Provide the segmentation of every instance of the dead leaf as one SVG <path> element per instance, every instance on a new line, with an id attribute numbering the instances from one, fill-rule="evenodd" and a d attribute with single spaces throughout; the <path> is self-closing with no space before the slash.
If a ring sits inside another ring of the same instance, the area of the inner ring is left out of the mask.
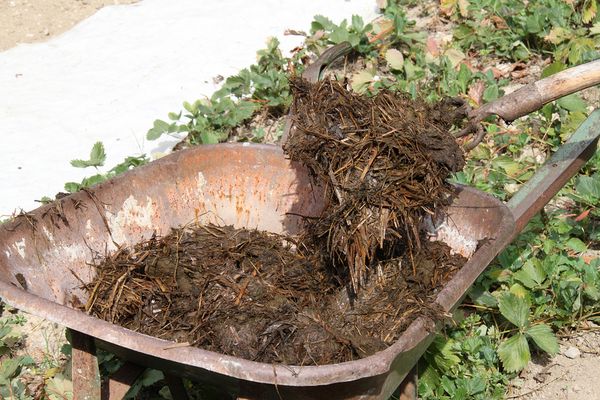
<path id="1" fill-rule="evenodd" d="M 435 57 L 439 56 L 440 52 L 437 41 L 436 40 L 433 36 L 434 35 L 429 35 L 426 42 L 426 51 L 430 54 Z"/>
<path id="2" fill-rule="evenodd" d="M 505 20 L 501 17 L 497 15 L 494 15 L 490 17 L 490 18 L 492 22 L 497 29 L 507 29 L 509 28 Z"/>
<path id="3" fill-rule="evenodd" d="M 394 31 L 394 22 L 386 17 L 377 17 L 372 23 L 373 28 L 372 31 L 366 33 L 369 40 L 369 43 L 373 43 L 377 40 L 382 39 L 389 34 Z"/>
<path id="4" fill-rule="evenodd" d="M 404 66 L 404 57 L 402 53 L 398 50 L 396 49 L 388 49 L 385 54 L 385 58 L 387 62 L 390 67 L 391 68 L 395 70 L 402 70 Z"/>
<path id="5" fill-rule="evenodd" d="M 468 90 L 468 95 L 471 100 L 477 105 L 480 105 L 485 87 L 485 83 L 481 80 L 479 80 L 470 85 L 469 89 Z"/>
<path id="6" fill-rule="evenodd" d="M 464 17 L 468 17 L 469 12 L 468 11 L 468 6 L 470 5 L 469 0 L 458 0 L 458 5 L 460 14 Z"/>
<path id="7" fill-rule="evenodd" d="M 584 211 L 574 219 L 574 221 L 579 222 L 585 219 L 589 214 L 591 210 L 589 209 Z"/>
<path id="8" fill-rule="evenodd" d="M 455 67 L 466 58 L 465 54 L 461 51 L 457 49 L 453 48 L 450 48 L 445 51 L 444 55 L 447 56 L 451 63 L 453 67 Z"/>
<path id="9" fill-rule="evenodd" d="M 441 13 L 446 15 L 447 16 L 451 16 L 455 11 L 458 1 L 459 0 L 441 0 L 440 3 L 440 11 Z"/>
<path id="10" fill-rule="evenodd" d="M 491 71 L 492 72 L 495 79 L 498 79 L 506 75 L 505 74 L 502 70 L 501 70 L 495 67 L 491 67 L 486 69 L 482 72 L 487 73 L 487 71 Z"/>
<path id="11" fill-rule="evenodd" d="M 300 30 L 286 29 L 284 32 L 284 36 L 308 36 L 306 32 Z"/>
<path id="12" fill-rule="evenodd" d="M 358 93 L 364 93 L 367 89 L 370 83 L 373 81 L 374 75 L 372 72 L 365 70 L 361 70 L 352 75 L 350 81 L 352 90 Z"/>
<path id="13" fill-rule="evenodd" d="M 572 32 L 561 27 L 554 27 L 544 38 L 544 40 L 556 45 L 561 43 L 566 40 L 572 38 Z"/>
<path id="14" fill-rule="evenodd" d="M 376 0 L 376 4 L 379 9 L 385 9 L 387 7 L 388 3 L 388 1 L 386 0 Z"/>

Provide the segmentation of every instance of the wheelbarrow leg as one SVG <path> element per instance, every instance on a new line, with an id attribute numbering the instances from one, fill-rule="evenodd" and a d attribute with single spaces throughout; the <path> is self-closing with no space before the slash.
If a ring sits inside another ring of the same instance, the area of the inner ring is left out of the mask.
<path id="1" fill-rule="evenodd" d="M 97 400 L 101 398 L 101 388 L 100 377 L 95 346 L 93 338 L 85 334 L 71 330 L 72 358 L 72 370 L 73 396 L 74 400 Z"/>
<path id="2" fill-rule="evenodd" d="M 127 361 L 119 370 L 114 373 L 103 382 L 102 387 L 102 400 L 118 400 L 122 399 L 136 380 L 143 372 L 145 368 Z"/>
<path id="3" fill-rule="evenodd" d="M 171 397 L 174 399 L 183 400 L 188 400 L 189 398 L 186 390 L 183 383 L 183 380 L 179 377 L 164 373 L 167 384 L 171 393 Z"/>
<path id="4" fill-rule="evenodd" d="M 418 378 L 417 367 L 415 366 L 409 373 L 405 378 L 398 388 L 396 392 L 398 396 L 399 400 L 417 400 L 418 397 L 417 392 L 417 384 Z"/>

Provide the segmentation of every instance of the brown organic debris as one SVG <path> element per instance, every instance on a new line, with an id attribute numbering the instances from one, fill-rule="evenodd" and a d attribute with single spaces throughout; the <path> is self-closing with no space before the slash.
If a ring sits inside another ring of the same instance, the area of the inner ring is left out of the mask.
<path id="1" fill-rule="evenodd" d="M 407 251 L 411 259 L 421 246 L 420 229 L 423 216 L 432 215 L 448 204 L 454 191 L 446 181 L 451 172 L 460 171 L 464 165 L 463 152 L 449 132 L 451 125 L 466 116 L 461 104 L 449 99 L 434 105 L 412 100 L 406 95 L 384 91 L 370 98 L 350 92 L 338 81 L 326 80 L 313 84 L 297 79 L 292 81 L 294 96 L 294 127 L 284 148 L 292 160 L 299 161 L 308 167 L 318 183 L 326 183 L 327 207 L 320 218 L 311 222 L 307 231 L 314 243 L 326 243 L 321 253 L 328 255 L 337 269 L 348 270 L 351 283 L 355 293 L 367 281 L 367 269 L 381 260 L 385 260 Z"/>
<path id="2" fill-rule="evenodd" d="M 442 312 L 432 304 L 432 296 L 464 262 L 461 256 L 450 256 L 448 247 L 439 243 L 428 243 L 418 256 L 420 273 L 415 277 L 409 269 L 397 267 L 409 261 L 400 257 L 379 265 L 377 276 L 361 291 L 361 297 L 351 304 L 344 287 L 333 279 L 325 265 L 300 245 L 300 250 L 294 252 L 292 239 L 259 231 L 209 225 L 177 229 L 163 238 L 152 238 L 129 249 L 122 249 L 107 258 L 99 257 L 98 277 L 86 287 L 90 295 L 86 310 L 90 314 L 138 332 L 251 360 L 299 365 L 317 365 L 347 361 L 370 355 L 389 346 L 417 316 L 424 315 L 439 319 Z"/>

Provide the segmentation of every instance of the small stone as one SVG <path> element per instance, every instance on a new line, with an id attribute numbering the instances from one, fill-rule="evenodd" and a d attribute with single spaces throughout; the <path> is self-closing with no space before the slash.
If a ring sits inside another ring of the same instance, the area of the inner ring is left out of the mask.
<path id="1" fill-rule="evenodd" d="M 573 346 L 567 348 L 563 353 L 564 356 L 571 359 L 575 359 L 580 357 L 581 353 L 579 349 Z"/>

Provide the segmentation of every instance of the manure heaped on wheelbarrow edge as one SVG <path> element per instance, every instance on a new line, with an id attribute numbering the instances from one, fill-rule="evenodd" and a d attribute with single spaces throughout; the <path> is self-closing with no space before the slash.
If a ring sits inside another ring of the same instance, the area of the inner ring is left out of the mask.
<path id="1" fill-rule="evenodd" d="M 423 216 L 440 214 L 451 201 L 453 189 L 446 180 L 451 173 L 461 170 L 464 165 L 464 154 L 448 130 L 467 116 L 463 103 L 452 99 L 446 99 L 434 104 L 411 99 L 405 94 L 382 91 L 373 97 L 362 96 L 347 90 L 341 82 L 329 79 L 313 83 L 295 78 L 291 83 L 294 98 L 292 107 L 293 125 L 284 148 L 287 155 L 306 166 L 313 175 L 316 183 L 326 187 L 326 208 L 319 218 L 309 220 L 304 239 L 318 247 L 342 275 L 346 274 L 356 294 L 365 283 L 369 269 L 379 262 L 407 252 L 414 267 L 414 256 L 421 247 Z"/>

